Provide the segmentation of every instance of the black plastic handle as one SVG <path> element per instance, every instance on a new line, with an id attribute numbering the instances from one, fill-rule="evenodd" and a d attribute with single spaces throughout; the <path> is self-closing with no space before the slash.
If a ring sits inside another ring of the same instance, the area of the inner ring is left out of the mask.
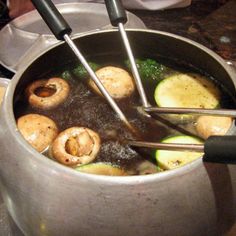
<path id="1" fill-rule="evenodd" d="M 61 14 L 54 5 L 51 0 L 31 0 L 37 10 L 52 32 L 58 40 L 63 40 L 64 38 L 62 37 L 66 34 L 70 35 L 69 34 L 73 31 L 72 30 Z"/>
<path id="2" fill-rule="evenodd" d="M 205 154 L 203 158 L 203 161 L 207 162 L 211 162 L 229 164 L 236 164 L 236 136 L 211 136 L 205 141 L 204 148 L 204 152 Z"/>
<path id="3" fill-rule="evenodd" d="M 110 20 L 110 21 L 113 26 L 118 26 L 119 23 L 123 23 L 123 24 L 127 22 L 127 16 L 124 8 L 120 0 L 105 0 L 105 2 L 107 10 Z"/>

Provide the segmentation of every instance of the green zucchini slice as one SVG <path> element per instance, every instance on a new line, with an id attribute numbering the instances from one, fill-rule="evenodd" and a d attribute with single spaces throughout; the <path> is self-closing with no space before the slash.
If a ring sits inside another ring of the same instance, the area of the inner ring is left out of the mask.
<path id="1" fill-rule="evenodd" d="M 184 165 L 196 159 L 200 158 L 203 154 L 204 153 L 185 151 L 176 151 L 160 150 L 156 150 L 155 156 L 159 168 L 166 170 L 168 170 L 176 168 Z M 183 135 L 178 135 L 180 136 L 175 136 L 167 138 L 162 141 L 164 143 L 176 143 L 195 144 L 202 144 L 201 140 L 195 137 Z"/>
<path id="2" fill-rule="evenodd" d="M 118 166 L 113 165 L 109 163 L 105 163 L 100 162 L 96 163 L 93 163 L 80 166 L 76 168 L 76 170 L 82 172 L 87 173 L 100 175 L 117 176 L 122 176 L 126 175 L 125 171 Z"/>
<path id="3" fill-rule="evenodd" d="M 206 108 L 211 109 L 215 108 L 219 105 L 220 97 L 220 91 L 216 85 L 209 79 L 203 76 L 196 74 L 176 74 L 162 80 L 157 86 L 155 90 L 154 96 L 156 103 L 159 107 L 170 107 L 193 108 Z"/>

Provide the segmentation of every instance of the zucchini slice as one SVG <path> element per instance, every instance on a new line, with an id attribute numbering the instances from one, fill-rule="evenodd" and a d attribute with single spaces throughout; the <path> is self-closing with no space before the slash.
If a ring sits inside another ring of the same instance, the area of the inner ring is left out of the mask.
<path id="1" fill-rule="evenodd" d="M 203 154 L 204 153 L 185 151 L 175 151 L 161 150 L 157 150 L 155 154 L 157 163 L 159 168 L 166 170 L 168 170 L 176 168 L 184 165 L 196 159 L 200 158 Z M 180 136 L 175 136 L 167 138 L 162 141 L 164 143 L 177 143 L 196 144 L 202 144 L 201 140 L 195 137 L 183 135 L 178 135 Z"/>
<path id="2" fill-rule="evenodd" d="M 211 109 L 215 108 L 219 105 L 220 97 L 220 91 L 214 83 L 210 80 L 203 76 L 196 74 L 176 74 L 162 80 L 157 86 L 155 90 L 154 96 L 156 103 L 159 107 L 170 107 L 193 108 L 206 108 Z"/>
<path id="3" fill-rule="evenodd" d="M 100 175 L 117 176 L 122 176 L 126 175 L 125 171 L 118 166 L 113 165 L 109 163 L 105 163 L 99 162 L 98 163 L 94 163 L 83 165 L 80 166 L 76 168 L 76 170 L 82 172 L 87 173 Z"/>

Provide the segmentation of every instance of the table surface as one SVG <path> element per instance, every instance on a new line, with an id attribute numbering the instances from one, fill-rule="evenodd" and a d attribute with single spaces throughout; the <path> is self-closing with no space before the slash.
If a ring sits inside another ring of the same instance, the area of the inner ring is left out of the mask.
<path id="1" fill-rule="evenodd" d="M 150 12 L 146 11 L 131 11 L 140 18 L 141 18 L 148 28 L 158 30 L 165 31 L 189 38 L 200 43 L 214 51 L 227 60 L 236 60 L 236 13 L 236 0 L 192 0 L 192 5 L 186 8 Z"/>
<path id="2" fill-rule="evenodd" d="M 213 50 L 222 57 L 227 60 L 236 60 L 236 23 L 236 0 L 192 0 L 192 5 L 186 8 L 157 11 L 142 11 L 132 10 L 131 12 L 133 13 L 143 20 L 147 28 L 170 32 L 196 41 Z M 10 78 L 14 75 L 1 66 L 0 69 L 0 77 L 6 77 Z M 0 17 L 0 29 L 10 21 L 9 16 L 6 14 Z M 236 227 L 235 225 L 227 236 L 231 236 L 236 235 Z M 17 232 L 16 228 L 12 231 Z M 10 224 L 12 221 L 10 218 Z M 12 235 L 10 232 L 8 235 Z"/>

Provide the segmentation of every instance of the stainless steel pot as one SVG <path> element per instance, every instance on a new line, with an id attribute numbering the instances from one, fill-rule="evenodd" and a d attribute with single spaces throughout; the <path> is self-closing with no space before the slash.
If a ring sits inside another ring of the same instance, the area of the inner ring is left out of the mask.
<path id="1" fill-rule="evenodd" d="M 236 167 L 231 165 L 205 163 L 199 159 L 183 167 L 173 170 L 146 176 L 113 177 L 92 175 L 77 172 L 46 158 L 33 149 L 23 138 L 17 130 L 13 109 L 14 96 L 18 96 L 24 86 L 39 75 L 54 68 L 60 67 L 67 62 L 76 59 L 65 43 L 59 43 L 43 53 L 21 70 L 17 72 L 7 89 L 0 116 L 1 153 L 0 158 L 0 184 L 3 198 L 12 217 L 25 235 L 39 236 L 43 235 L 64 236 L 84 235 L 89 236 L 117 236 L 121 235 L 131 236 L 182 235 L 180 236 L 220 235 L 228 231 L 235 221 L 236 209 Z M 135 55 L 161 55 L 192 64 L 213 76 L 225 85 L 230 92 L 235 96 L 235 74 L 230 66 L 224 60 L 208 49 L 192 41 L 169 33 L 147 30 L 129 30 L 128 34 Z M 87 58 L 93 55 L 112 53 L 125 53 L 118 31 L 110 30 L 85 35 L 74 39 L 76 43 Z M 236 134 L 235 129 L 232 125 L 229 135 Z"/>

